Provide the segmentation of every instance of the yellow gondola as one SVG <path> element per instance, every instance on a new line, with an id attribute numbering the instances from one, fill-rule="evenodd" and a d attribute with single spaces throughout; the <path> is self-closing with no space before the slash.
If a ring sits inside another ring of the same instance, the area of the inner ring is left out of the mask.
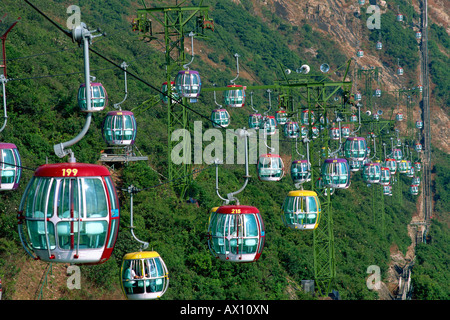
<path id="1" fill-rule="evenodd" d="M 169 283 L 168 271 L 164 262 L 158 253 L 154 251 L 143 251 L 141 252 L 135 252 L 126 254 L 123 258 L 121 270 L 121 276 L 122 290 L 123 292 L 129 300 L 150 300 L 160 298 L 167 290 Z"/>
<path id="2" fill-rule="evenodd" d="M 297 190 L 293 191 L 290 191 L 287 196 L 283 205 L 283 211 L 282 218 L 286 226 L 293 229 L 300 230 L 313 230 L 317 228 L 319 224 L 321 213 L 321 206 L 316 192 L 307 190 Z"/>

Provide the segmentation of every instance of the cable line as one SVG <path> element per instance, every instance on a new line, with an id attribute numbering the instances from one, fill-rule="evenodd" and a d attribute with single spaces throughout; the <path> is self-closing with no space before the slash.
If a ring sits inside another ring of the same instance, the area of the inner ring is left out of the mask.
<path id="1" fill-rule="evenodd" d="M 216 124 L 210 117 L 206 116 L 186 105 L 182 103 L 181 99 L 177 100 L 172 97 L 169 97 L 168 93 L 162 91 L 150 83 L 131 72 L 96 50 L 90 47 L 89 46 L 89 51 L 90 51 L 111 64 L 117 68 L 125 72 L 132 77 L 146 85 L 154 90 L 170 99 L 174 100 L 181 106 L 185 108 L 212 123 L 212 124 Z M 65 30 L 47 16 L 43 12 L 33 5 L 27 0 L 23 0 L 32 6 L 36 10 L 60 30 L 72 39 L 72 33 Z M 227 129 L 223 125 L 217 124 L 216 128 Z M 284 140 L 282 139 L 278 141 L 284 142 L 288 141 L 293 142 L 290 140 Z M 236 135 L 235 131 L 232 133 Z M 221 37 L 222 41 L 225 40 Z M 46 77 L 45 75 L 41 77 Z"/>
<path id="2" fill-rule="evenodd" d="M 52 20 L 44 13 L 30 2 L 27 0 L 23 0 L 28 4 L 40 14 L 45 18 L 52 24 L 62 32 L 68 36 L 68 37 L 72 38 L 72 33 L 64 29 L 55 22 Z"/>
<path id="3" fill-rule="evenodd" d="M 181 177 L 175 178 L 171 180 L 164 182 L 148 187 L 139 189 L 134 187 L 134 188 L 136 191 L 137 192 L 159 187 L 173 182 L 192 175 L 202 172 L 208 169 L 213 165 L 215 165 L 215 163 L 211 163 L 213 164 L 209 164 L 207 167 L 200 169 L 193 170 L 192 172 L 186 175 Z M 123 188 L 120 190 L 124 191 L 128 191 L 130 189 L 126 188 Z"/>
<path id="4" fill-rule="evenodd" d="M 63 74 L 47 75 L 31 77 L 23 78 L 11 78 L 7 80 L 9 81 L 15 81 L 28 80 L 44 78 L 49 78 L 63 76 L 78 74 L 81 74 L 85 72 L 83 71 L 79 71 L 77 72 L 65 73 Z M 95 69 L 90 71 L 100 71 L 109 70 L 113 69 L 113 67 L 108 67 L 110 68 Z"/>
<path id="5" fill-rule="evenodd" d="M 11 61 L 23 59 L 26 59 L 39 56 L 50 54 L 58 53 L 69 50 L 75 50 L 75 48 L 66 48 L 58 51 L 54 51 L 42 53 L 26 56 L 19 57 L 15 58 L 9 58 L 5 60 L 7 61 Z"/>
<path id="6" fill-rule="evenodd" d="M 137 80 L 140 81 L 149 87 L 153 89 L 159 93 L 162 94 L 170 99 L 176 100 L 178 104 L 191 111 L 203 118 L 204 118 L 214 124 L 215 122 L 208 117 L 200 113 L 186 105 L 185 105 L 179 100 L 173 99 L 173 97 L 169 97 L 167 93 L 163 92 L 158 88 L 147 82 L 136 75 L 123 68 L 118 64 L 113 61 L 97 51 L 89 47 L 89 50 L 111 64 L 125 72 Z M 23 0 L 28 4 L 51 23 L 55 26 L 61 31 L 65 34 L 72 39 L 73 38 L 72 33 L 64 29 L 51 19 L 48 16 L 27 0 Z M 224 129 L 226 128 L 219 124 L 218 127 Z"/>
<path id="7" fill-rule="evenodd" d="M 37 170 L 35 169 L 34 169 L 20 165 L 8 163 L 3 161 L 0 161 L 0 164 L 4 164 L 9 166 L 10 167 L 16 167 L 28 170 L 33 171 L 33 172 Z M 4 170 L 5 168 L 1 169 L 0 170 Z"/>

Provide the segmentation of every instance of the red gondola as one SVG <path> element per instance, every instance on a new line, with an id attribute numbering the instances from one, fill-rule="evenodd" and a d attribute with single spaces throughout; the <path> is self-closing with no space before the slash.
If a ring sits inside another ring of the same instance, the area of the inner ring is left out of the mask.
<path id="1" fill-rule="evenodd" d="M 162 86 L 160 96 L 160 98 L 164 104 L 168 104 L 169 97 L 168 94 L 169 87 L 167 81 L 162 84 Z M 171 104 L 174 104 L 179 98 L 179 96 L 175 90 L 174 86 L 176 82 L 172 81 L 170 83 L 171 95 L 172 99 L 171 100 Z"/>
<path id="2" fill-rule="evenodd" d="M 389 168 L 387 167 L 381 167 L 381 176 L 380 181 L 379 183 L 384 186 L 388 185 L 390 184 L 391 172 Z M 395 160 L 394 163 L 396 164 Z"/>
<path id="3" fill-rule="evenodd" d="M 225 205 L 214 210 L 211 214 L 208 232 L 210 236 L 209 245 L 211 251 L 215 257 L 223 261 L 238 262 L 254 262 L 258 260 L 261 255 L 264 246 L 265 238 L 265 229 L 262 217 L 257 207 L 241 205 Z"/>
<path id="4" fill-rule="evenodd" d="M 241 85 L 237 85 L 233 84 L 234 85 L 229 85 L 226 87 L 230 89 L 224 92 L 224 102 L 225 106 L 230 107 L 243 107 L 245 103 L 245 97 L 246 99 L 245 91 L 246 87 Z"/>
<path id="5" fill-rule="evenodd" d="M 18 214 L 19 234 L 24 248 L 32 257 L 48 262 L 57 262 L 77 264 L 99 264 L 104 262 L 110 257 L 116 241 L 119 225 L 120 209 L 117 194 L 109 172 L 105 167 L 91 164 L 76 163 L 44 164 L 36 170 L 26 189 L 21 201 Z"/>
<path id="6" fill-rule="evenodd" d="M 277 125 L 278 124 L 283 125 L 288 121 L 287 116 L 287 114 L 285 110 L 279 110 L 275 112 L 275 117 Z"/>

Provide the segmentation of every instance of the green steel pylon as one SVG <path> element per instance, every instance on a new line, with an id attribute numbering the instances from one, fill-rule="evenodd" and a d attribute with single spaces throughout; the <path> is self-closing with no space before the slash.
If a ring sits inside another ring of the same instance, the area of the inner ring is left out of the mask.
<path id="1" fill-rule="evenodd" d="M 138 18 L 133 21 L 133 29 L 144 33 L 145 39 L 149 41 L 156 39 L 159 34 L 164 36 L 166 70 L 166 80 L 168 84 L 172 82 L 174 77 L 173 72 L 178 71 L 186 62 L 186 55 L 184 47 L 185 40 L 192 31 L 197 36 L 202 36 L 205 29 L 213 29 L 213 23 L 208 17 L 209 6 L 188 6 L 184 7 L 178 6 L 155 8 L 146 8 L 137 10 Z M 189 111 L 185 106 L 189 104 L 189 99 L 183 97 L 180 104 L 168 98 L 167 107 L 167 131 L 168 146 L 167 155 L 168 177 L 169 181 L 176 181 L 176 190 L 181 198 L 183 198 L 191 179 L 191 161 L 184 161 L 180 164 L 175 164 L 172 160 L 172 150 L 176 144 L 182 143 L 184 154 L 186 160 L 192 159 L 191 156 L 192 151 L 189 136 L 192 131 L 189 119 Z M 172 135 L 175 131 L 181 129 L 183 134 L 179 142 L 172 141 Z M 173 88 L 169 84 L 167 93 L 171 96 Z"/>
<path id="2" fill-rule="evenodd" d="M 332 291 L 336 276 L 336 265 L 334 239 L 334 227 L 330 187 L 323 190 L 318 190 L 319 199 L 321 204 L 321 216 L 319 225 L 313 232 L 313 243 L 314 275 L 315 283 L 318 294 L 322 296 L 326 296 Z M 348 102 L 352 85 L 352 81 L 345 81 L 350 64 L 349 60 L 342 82 L 334 82 L 323 78 L 318 81 L 310 81 L 300 88 L 301 103 L 306 107 L 302 108 L 309 111 L 308 127 L 309 137 L 312 136 L 311 110 L 315 115 L 316 125 L 320 126 L 318 115 L 322 114 L 326 120 L 328 116 L 335 112 L 344 114 L 348 112 L 349 107 Z M 324 146 L 325 148 L 325 158 L 328 157 L 328 148 L 331 143 L 327 122 L 323 123 L 323 130 L 320 137 L 309 141 L 311 150 L 310 154 L 311 170 L 311 190 L 317 190 L 316 181 L 321 176 L 320 155 Z"/>
<path id="3" fill-rule="evenodd" d="M 246 89 L 274 89 L 279 91 L 284 103 L 283 107 L 290 117 L 308 109 L 308 124 L 307 124 L 310 148 L 311 176 L 311 183 L 310 190 L 316 190 L 317 179 L 321 176 L 320 154 L 324 145 L 327 157 L 330 138 L 328 127 L 326 122 L 319 138 L 312 139 L 312 130 L 313 126 L 320 126 L 318 115 L 321 114 L 326 118 L 328 114 L 332 115 L 335 111 L 342 114 L 349 113 L 350 92 L 352 87 L 352 81 L 346 81 L 351 59 L 345 64 L 341 66 L 346 68 L 342 81 L 331 81 L 326 74 L 309 75 L 307 79 L 299 79 L 287 78 L 276 85 L 268 86 L 250 86 Z M 320 296 L 327 296 L 332 290 L 336 276 L 336 265 L 334 241 L 334 231 L 330 191 L 329 187 L 324 195 L 323 189 L 317 191 L 321 205 L 321 216 L 319 225 L 313 232 L 313 240 L 314 276 L 316 289 Z M 316 124 L 313 125 L 311 119 L 314 112 Z M 296 148 L 292 147 L 293 155 Z"/>
<path id="4" fill-rule="evenodd" d="M 414 103 L 416 99 L 420 96 L 420 89 L 417 87 L 410 89 L 405 89 L 407 88 L 397 90 L 394 92 L 398 93 L 397 100 L 400 103 L 405 98 L 406 109 L 407 113 L 406 112 L 407 130 L 406 135 L 409 139 L 413 140 L 415 128 L 414 113 Z M 419 119 L 419 117 L 416 118 Z"/>
<path id="5" fill-rule="evenodd" d="M 371 111 L 372 113 L 377 111 L 373 109 L 373 101 L 374 91 L 372 87 L 373 80 L 375 80 L 378 84 L 379 78 L 379 76 L 381 72 L 378 67 L 369 67 L 371 68 L 366 68 L 358 69 L 357 71 L 357 75 L 358 79 L 364 78 L 364 85 L 363 96 L 365 96 L 365 105 L 366 109 Z"/>

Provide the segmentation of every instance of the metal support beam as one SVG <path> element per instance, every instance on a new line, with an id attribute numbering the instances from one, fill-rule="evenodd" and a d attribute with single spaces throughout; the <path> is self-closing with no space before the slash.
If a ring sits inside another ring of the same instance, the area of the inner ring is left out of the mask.
<path id="1" fill-rule="evenodd" d="M 0 38 L 2 42 L 2 59 L 0 62 L 0 73 L 7 79 L 6 55 L 6 50 L 5 45 L 8 33 L 11 31 L 14 26 L 18 23 L 21 18 L 20 17 L 17 19 L 12 21 L 8 18 L 8 14 L 4 14 L 0 19 Z"/>
<path id="2" fill-rule="evenodd" d="M 209 6 L 171 6 L 173 7 L 150 8 L 138 9 L 137 12 L 138 17 L 133 24 L 133 29 L 145 33 L 147 38 L 151 41 L 159 36 L 164 36 L 166 71 L 166 80 L 169 85 L 173 78 L 173 70 L 179 70 L 186 62 L 186 54 L 184 48 L 184 42 L 187 35 L 190 31 L 198 32 L 200 36 L 206 28 L 211 29 L 211 24 L 206 24 L 205 21 L 211 21 L 208 17 Z M 172 140 L 172 135 L 175 130 L 182 130 L 183 134 L 184 152 L 192 153 L 189 134 L 192 130 L 189 120 L 189 111 L 184 106 L 188 105 L 188 98 L 182 98 L 182 104 L 177 103 L 171 99 L 168 99 L 167 108 L 167 130 L 168 148 L 167 152 L 168 162 L 168 172 L 167 176 L 170 181 L 176 180 L 176 190 L 180 197 L 184 198 L 185 193 L 190 182 L 191 163 L 187 161 L 185 163 L 177 164 L 173 163 L 171 156 L 174 145 L 179 143 Z M 172 87 L 168 85 L 168 95 L 171 96 Z M 154 21 L 157 25 L 152 25 Z"/>

